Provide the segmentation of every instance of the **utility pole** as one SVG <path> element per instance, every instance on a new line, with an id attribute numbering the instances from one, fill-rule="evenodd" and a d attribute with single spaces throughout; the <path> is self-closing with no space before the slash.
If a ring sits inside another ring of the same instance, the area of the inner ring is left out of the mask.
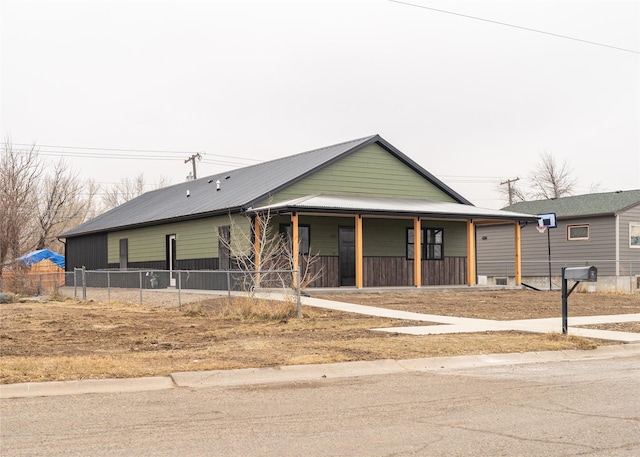
<path id="1" fill-rule="evenodd" d="M 508 191 L 509 205 L 510 207 L 513 203 L 513 198 L 514 190 L 512 186 L 512 183 L 518 182 L 519 178 L 519 177 L 514 178 L 516 179 L 509 179 L 505 181 L 500 183 L 500 185 L 505 185 L 505 183 L 508 187 Z"/>
<path id="2" fill-rule="evenodd" d="M 196 159 L 200 160 L 201 159 L 201 155 L 200 153 L 196 153 L 191 156 L 184 161 L 184 163 L 192 162 L 193 172 L 193 180 L 197 179 L 196 168 Z"/>

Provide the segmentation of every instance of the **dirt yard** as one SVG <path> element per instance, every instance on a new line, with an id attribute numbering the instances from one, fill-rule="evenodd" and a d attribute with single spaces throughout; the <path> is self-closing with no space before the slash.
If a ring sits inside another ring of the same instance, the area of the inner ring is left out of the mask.
<path id="1" fill-rule="evenodd" d="M 390 293 L 325 294 L 313 295 L 320 298 L 421 313 L 498 320 L 513 320 L 557 317 L 561 316 L 562 297 L 560 291 L 502 290 L 471 291 L 462 289 L 449 291 L 431 291 L 427 293 Z M 569 316 L 584 316 L 640 313 L 640 295 L 595 293 L 582 293 L 574 292 L 568 298 L 568 308 Z"/>
<path id="2" fill-rule="evenodd" d="M 199 296 L 184 307 L 144 305 L 132 303 L 67 300 L 0 304 L 0 384 L 33 381 L 164 375 L 173 372 L 380 359 L 400 359 L 481 353 L 520 352 L 575 348 L 590 349 L 603 342 L 558 335 L 539 335 L 514 332 L 490 332 L 470 334 L 414 336 L 370 331 L 371 328 L 428 324 L 349 314 L 335 311 L 303 307 L 304 319 L 296 319 L 295 305 L 234 298 L 232 308 L 228 306 L 226 297 Z M 424 313 L 495 319 L 523 319 L 560 316 L 561 302 L 559 292 L 505 291 L 470 291 L 332 295 L 331 299 Z M 569 299 L 569 316 L 604 314 L 640 313 L 640 296 L 575 293 Z M 637 322 L 615 330 L 638 331 Z"/>

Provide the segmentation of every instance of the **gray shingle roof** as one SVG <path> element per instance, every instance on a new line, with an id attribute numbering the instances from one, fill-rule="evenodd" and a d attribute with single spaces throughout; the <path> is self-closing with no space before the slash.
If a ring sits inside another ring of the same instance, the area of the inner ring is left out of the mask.
<path id="1" fill-rule="evenodd" d="M 555 212 L 558 218 L 574 217 L 579 216 L 612 215 L 631 207 L 640 204 L 640 190 L 635 190 L 600 193 L 589 194 L 551 199 L 516 203 L 503 209 L 508 211 L 523 212 L 531 214 L 541 214 Z"/>
<path id="2" fill-rule="evenodd" d="M 238 211 L 298 181 L 350 153 L 370 144 L 377 143 L 460 203 L 467 205 L 472 204 L 399 151 L 378 135 L 366 137 L 294 155 L 166 187 L 148 192 L 59 235 L 64 238 L 85 234 L 204 217 L 212 215 Z M 216 191 L 216 183 L 219 179 L 221 189 Z"/>

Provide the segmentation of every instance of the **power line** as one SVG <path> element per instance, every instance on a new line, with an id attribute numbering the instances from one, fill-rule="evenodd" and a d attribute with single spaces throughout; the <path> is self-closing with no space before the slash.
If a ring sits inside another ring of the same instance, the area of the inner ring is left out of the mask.
<path id="1" fill-rule="evenodd" d="M 104 148 L 48 145 L 36 145 L 36 151 L 43 156 L 51 156 L 75 158 L 106 159 L 141 160 L 151 160 L 155 161 L 162 160 L 181 160 L 186 152 L 162 150 Z M 218 165 L 235 166 L 245 166 L 256 163 L 261 162 L 261 160 L 220 154 L 208 154 L 203 152 L 203 163 Z M 14 145 L 31 147 L 34 144 L 13 143 Z M 71 151 L 59 150 L 55 148 L 64 149 L 74 149 Z M 217 159 L 219 157 L 224 160 Z"/>
<path id="2" fill-rule="evenodd" d="M 72 157 L 79 158 L 102 159 L 117 159 L 140 160 L 179 160 L 181 157 L 157 157 L 145 155 L 133 154 L 99 154 L 75 152 L 71 152 L 44 150 L 39 150 L 38 153 L 45 156 Z"/>
<path id="3" fill-rule="evenodd" d="M 175 154 L 180 154 L 182 155 L 187 154 L 196 153 L 198 152 L 184 150 L 180 151 L 170 150 L 161 150 L 139 149 L 115 148 L 84 147 L 74 146 L 61 146 L 55 145 L 35 144 L 31 144 L 11 143 L 18 146 L 27 146 L 29 147 L 34 146 L 37 148 L 43 147 L 48 148 L 71 149 L 90 150 L 105 151 L 128 152 L 160 153 Z"/>
<path id="4" fill-rule="evenodd" d="M 405 5 L 429 10 L 453 15 L 467 18 L 505 26 L 556 37 L 590 44 L 600 46 L 631 53 L 640 54 L 640 51 L 633 50 L 587 40 L 540 30 L 512 24 L 473 16 L 454 12 L 411 3 L 397 0 L 387 0 L 391 2 Z"/>
<path id="5" fill-rule="evenodd" d="M 150 153 L 159 154 L 173 154 L 178 156 L 182 156 L 185 154 L 202 154 L 206 156 L 209 154 L 202 151 L 174 150 L 133 149 L 125 148 L 110 148 L 88 147 L 71 146 L 51 145 L 39 144 L 11 143 L 17 146 L 31 147 L 35 146 L 39 152 L 43 152 L 42 148 L 55 148 L 44 151 L 53 153 L 56 152 L 64 153 L 70 155 L 73 153 L 67 153 L 63 151 L 57 151 L 54 149 L 67 149 L 86 150 L 99 151 L 128 152 Z M 218 157 L 255 162 L 260 162 L 260 159 L 255 159 L 229 155 L 219 154 L 212 154 L 213 156 Z M 82 154 L 82 152 L 78 152 L 78 154 Z M 136 156 L 139 157 L 146 157 L 144 156 Z"/>

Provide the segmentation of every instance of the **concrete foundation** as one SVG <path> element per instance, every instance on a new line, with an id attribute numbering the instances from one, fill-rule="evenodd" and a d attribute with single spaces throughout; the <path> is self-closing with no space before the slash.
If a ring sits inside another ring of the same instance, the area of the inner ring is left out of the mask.
<path id="1" fill-rule="evenodd" d="M 597 282 L 584 282 L 579 284 L 575 291 L 586 292 L 599 292 L 636 293 L 640 293 L 640 275 L 634 275 L 632 276 L 599 276 Z M 549 290 L 549 276 L 542 277 L 523 277 L 522 282 L 530 286 L 543 290 Z M 515 278 L 502 276 L 484 276 L 485 280 L 488 285 L 515 285 Z M 552 290 L 559 290 L 562 284 L 560 275 L 551 277 Z"/>

